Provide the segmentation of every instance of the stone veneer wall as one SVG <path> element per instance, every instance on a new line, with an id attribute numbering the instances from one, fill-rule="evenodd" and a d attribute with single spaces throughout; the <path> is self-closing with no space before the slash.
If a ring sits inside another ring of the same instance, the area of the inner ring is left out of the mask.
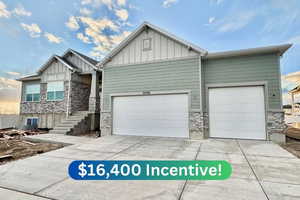
<path id="1" fill-rule="evenodd" d="M 207 136 L 208 124 L 207 115 L 206 113 L 198 112 L 191 112 L 189 117 L 190 129 L 189 128 L 190 134 L 190 138 L 193 139 L 203 139 Z"/>
<path id="2" fill-rule="evenodd" d="M 269 111 L 267 114 L 267 131 L 268 139 L 278 143 L 284 143 L 285 141 L 285 136 L 284 132 L 287 127 L 284 121 L 284 112 L 282 111 Z"/>
<path id="3" fill-rule="evenodd" d="M 112 131 L 112 116 L 110 112 L 101 112 L 100 118 L 100 122 L 101 136 L 106 136 L 111 135 Z"/>
<path id="4" fill-rule="evenodd" d="M 76 81 L 72 81 L 71 84 L 71 92 L 70 97 L 71 113 L 77 111 L 87 111 L 89 107 L 89 101 L 90 89 L 90 85 Z"/>
<path id="5" fill-rule="evenodd" d="M 64 83 L 64 99 L 59 101 L 47 101 L 47 83 L 41 83 L 40 89 L 41 87 L 40 100 L 39 102 L 28 102 L 22 101 L 20 105 L 20 114 L 24 114 L 37 113 L 35 114 L 42 113 L 61 113 L 66 112 L 67 99 L 68 91 L 68 83 L 66 80 Z"/>

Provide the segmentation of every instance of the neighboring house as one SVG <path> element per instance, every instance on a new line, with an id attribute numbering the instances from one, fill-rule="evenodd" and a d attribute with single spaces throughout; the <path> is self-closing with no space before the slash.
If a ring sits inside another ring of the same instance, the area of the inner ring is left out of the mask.
<path id="1" fill-rule="evenodd" d="M 282 109 L 282 99 L 280 77 L 280 58 L 291 44 L 233 51 L 211 53 L 146 22 L 139 27 L 113 50 L 101 61 L 97 63 L 71 50 L 61 57 L 55 55 L 39 70 L 38 75 L 21 79 L 23 83 L 23 91 L 21 107 L 21 114 L 29 124 L 33 122 L 27 119 L 33 117 L 38 117 L 37 123 L 42 127 L 55 127 L 52 132 L 77 134 L 90 128 L 97 128 L 99 113 L 101 117 L 100 123 L 101 135 L 129 135 L 179 137 L 197 139 L 212 137 L 270 140 L 282 142 L 286 139 L 283 134 L 284 124 L 284 115 Z M 89 111 L 89 116 L 84 118 L 77 111 Z M 99 91 L 101 91 L 101 108 L 99 104 Z M 76 124 L 77 129 L 67 123 Z M 79 61 L 74 62 L 69 56 Z M 83 63 L 88 67 L 86 71 Z M 57 82 L 64 81 L 64 85 Z M 76 116 L 69 116 L 66 112 Z M 67 120 L 62 119 L 67 115 Z M 68 127 L 67 132 L 63 127 Z M 62 67 L 53 67 L 58 65 Z"/>
<path id="2" fill-rule="evenodd" d="M 26 76 L 17 80 L 22 81 L 22 94 L 20 108 L 21 126 L 26 126 L 42 128 L 54 128 L 54 132 L 61 133 L 73 133 L 82 132 L 91 129 L 95 129 L 99 128 L 100 95 L 99 87 L 100 81 L 99 77 L 101 76 L 100 71 L 96 67 L 96 61 L 80 53 L 70 49 L 61 56 L 54 55 L 39 69 L 36 75 Z M 86 121 L 93 122 L 93 124 L 87 124 Z M 72 115 L 72 117 L 67 116 Z"/>
<path id="3" fill-rule="evenodd" d="M 294 88 L 290 91 L 289 92 L 290 96 L 291 94 L 291 114 L 297 114 L 295 113 L 299 114 L 300 112 L 300 108 L 299 103 L 295 102 L 295 96 L 300 94 L 300 85 Z"/>
<path id="4" fill-rule="evenodd" d="M 282 106 L 282 99 L 280 77 L 280 58 L 291 45 L 290 44 L 242 50 L 213 53 L 207 51 L 183 40 L 149 23 L 144 23 L 101 61 L 97 65 L 102 71 L 102 84 L 101 119 L 101 135 L 131 135 L 181 137 L 194 139 L 211 137 L 220 138 L 231 138 L 272 140 L 282 142 L 286 139 L 282 132 L 285 127 Z"/>

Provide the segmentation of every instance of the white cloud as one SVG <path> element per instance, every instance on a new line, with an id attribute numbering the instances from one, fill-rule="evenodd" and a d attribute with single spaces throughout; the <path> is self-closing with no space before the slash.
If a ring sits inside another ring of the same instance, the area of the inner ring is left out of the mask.
<path id="1" fill-rule="evenodd" d="M 298 36 L 293 37 L 288 40 L 288 43 L 292 43 L 296 45 L 300 45 L 300 35 Z"/>
<path id="2" fill-rule="evenodd" d="M 40 28 L 37 24 L 33 24 L 29 25 L 30 24 L 21 23 L 21 25 L 25 31 L 29 32 L 30 36 L 33 38 L 40 37 L 41 32 L 42 32 Z"/>
<path id="3" fill-rule="evenodd" d="M 56 36 L 50 33 L 47 33 L 47 31 L 44 35 L 48 40 L 50 43 L 57 43 L 58 44 L 62 42 L 62 38 Z"/>
<path id="4" fill-rule="evenodd" d="M 162 4 L 163 7 L 167 8 L 174 4 L 178 2 L 178 0 L 164 0 Z"/>
<path id="5" fill-rule="evenodd" d="M 209 25 L 210 24 L 214 23 L 215 19 L 215 17 L 210 17 L 208 21 Z"/>
<path id="6" fill-rule="evenodd" d="M 105 5 L 110 9 L 112 9 L 113 5 L 113 1 L 111 0 L 82 0 L 81 3 L 83 5 L 92 5 L 94 7 L 98 7 L 104 5 Z"/>
<path id="7" fill-rule="evenodd" d="M 118 44 L 126 38 L 131 32 L 129 31 L 126 31 L 122 32 L 122 33 L 118 35 L 114 35 L 110 36 L 110 38 L 113 44 L 116 45 Z"/>
<path id="8" fill-rule="evenodd" d="M 0 2 L 0 19 L 2 17 L 9 18 L 11 14 L 6 8 L 6 6 L 1 0 Z"/>
<path id="9" fill-rule="evenodd" d="M 97 32 L 103 31 L 104 29 L 108 28 L 114 31 L 118 31 L 119 29 L 118 25 L 117 25 L 111 20 L 106 18 L 98 19 L 94 19 L 90 17 L 79 17 L 80 21 L 84 24 L 88 26 L 90 28 Z"/>
<path id="10" fill-rule="evenodd" d="M 92 42 L 90 40 L 89 37 L 86 36 L 82 33 L 77 33 L 77 38 L 81 40 L 83 42 L 88 44 Z"/>
<path id="11" fill-rule="evenodd" d="M 72 30 L 78 30 L 80 27 L 75 17 L 74 16 L 70 16 L 68 22 L 65 23 L 67 27 L 71 29 Z"/>
<path id="12" fill-rule="evenodd" d="M 5 73 L 13 76 L 18 76 L 22 75 L 18 72 L 8 71 Z"/>
<path id="13" fill-rule="evenodd" d="M 244 27 L 249 24 L 256 15 L 256 13 L 251 11 L 247 12 L 241 13 L 235 16 L 231 16 L 231 17 L 224 20 L 223 21 L 219 27 L 218 30 L 220 32 L 232 32 L 240 29 Z"/>
<path id="14" fill-rule="evenodd" d="M 97 51 L 92 51 L 88 54 L 91 54 L 89 55 L 93 57 L 97 60 L 99 60 L 103 58 L 104 56 L 101 52 Z"/>
<path id="15" fill-rule="evenodd" d="M 108 36 L 103 36 L 98 35 L 99 39 L 101 36 L 101 39 L 99 40 L 104 41 L 99 43 L 93 48 L 93 49 L 90 53 L 91 55 L 95 57 L 99 57 L 101 58 L 106 54 L 114 47 L 117 45 L 127 37 L 131 32 L 127 31 L 125 31 L 119 34 Z"/>
<path id="16" fill-rule="evenodd" d="M 126 0 L 117 0 L 117 4 L 120 6 L 125 6 L 126 4 Z"/>
<path id="17" fill-rule="evenodd" d="M 80 11 L 81 14 L 84 15 L 88 16 L 92 14 L 92 11 L 86 8 L 81 8 Z"/>
<path id="18" fill-rule="evenodd" d="M 126 9 L 118 9 L 120 10 L 115 10 L 115 14 L 123 21 L 126 21 L 128 18 L 128 13 Z"/>
<path id="19" fill-rule="evenodd" d="M 17 14 L 15 15 L 24 16 L 30 16 L 33 14 L 29 11 L 25 10 L 25 8 L 23 6 L 19 5 L 18 7 L 13 10 L 13 13 Z"/>

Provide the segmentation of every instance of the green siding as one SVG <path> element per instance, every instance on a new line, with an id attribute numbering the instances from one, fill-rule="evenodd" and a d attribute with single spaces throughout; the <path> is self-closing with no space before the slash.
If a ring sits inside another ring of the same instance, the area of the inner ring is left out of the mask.
<path id="1" fill-rule="evenodd" d="M 197 57 L 192 59 L 185 59 L 174 61 L 167 61 L 155 63 L 141 64 L 123 66 L 113 67 L 105 67 L 104 72 L 103 105 L 105 111 L 109 110 L 110 106 L 110 94 L 117 93 L 142 92 L 145 91 L 159 91 L 182 90 L 191 90 L 191 105 L 192 109 L 199 109 L 200 92 L 199 85 L 199 67 Z"/>
<path id="2" fill-rule="evenodd" d="M 207 60 L 203 61 L 203 69 L 204 74 L 203 83 L 204 81 L 203 89 L 205 89 L 207 84 L 235 83 L 251 82 L 260 81 L 267 81 L 268 85 L 268 101 L 269 109 L 281 109 L 281 99 L 279 67 L 279 58 L 276 54 L 268 55 L 250 56 L 230 58 L 218 59 Z M 205 108 L 205 102 L 206 97 L 203 94 L 203 103 Z"/>

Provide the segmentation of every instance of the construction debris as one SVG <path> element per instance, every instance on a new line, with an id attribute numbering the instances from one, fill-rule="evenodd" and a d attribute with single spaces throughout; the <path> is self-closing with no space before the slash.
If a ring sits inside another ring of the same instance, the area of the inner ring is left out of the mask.
<path id="1" fill-rule="evenodd" d="M 19 138 L 23 136 L 32 135 L 43 134 L 47 133 L 47 131 L 39 130 L 40 129 L 32 130 L 27 130 L 11 129 L 4 129 L 0 130 L 0 139 L 2 138 L 9 139 L 7 140 L 12 139 Z"/>
<path id="2" fill-rule="evenodd" d="M 47 131 L 39 130 L 28 130 L 8 129 L 2 130 L 4 129 L 0 130 L 0 165 L 10 161 L 35 155 L 57 149 L 63 147 L 63 145 L 61 144 L 57 144 L 41 142 L 29 142 L 24 140 L 23 137 L 29 135 L 34 135 L 47 133 Z"/>

